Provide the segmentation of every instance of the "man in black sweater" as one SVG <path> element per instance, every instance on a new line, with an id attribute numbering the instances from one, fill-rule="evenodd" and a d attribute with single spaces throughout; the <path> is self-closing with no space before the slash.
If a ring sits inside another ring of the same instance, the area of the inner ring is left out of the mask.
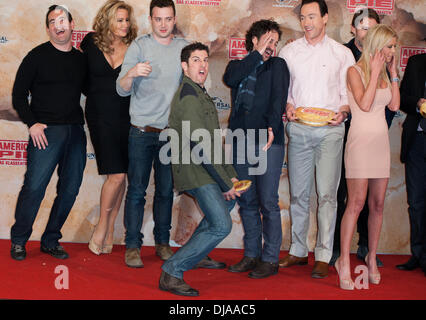
<path id="1" fill-rule="evenodd" d="M 17 72 L 12 94 L 12 102 L 21 119 L 29 127 L 28 161 L 23 186 L 19 194 L 15 214 L 15 223 L 11 229 L 11 258 L 22 261 L 26 256 L 25 245 L 32 233 L 32 227 L 48 184 L 56 167 L 58 166 L 57 196 L 54 201 L 46 228 L 41 238 L 41 251 L 61 259 L 69 258 L 67 254 L 58 242 L 62 236 L 60 231 L 67 218 L 79 191 L 86 162 L 86 137 L 83 126 L 84 122 L 80 99 L 86 69 L 83 54 L 72 47 L 71 38 L 74 23 L 71 15 L 65 7 L 51 5 L 46 15 L 46 26 L 50 41 L 42 44 L 31 50 L 23 60 Z"/>

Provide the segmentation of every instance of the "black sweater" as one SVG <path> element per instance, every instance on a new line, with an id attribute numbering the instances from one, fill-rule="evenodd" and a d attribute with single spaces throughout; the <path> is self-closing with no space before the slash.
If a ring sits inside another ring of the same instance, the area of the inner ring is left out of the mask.
<path id="1" fill-rule="evenodd" d="M 85 60 L 82 53 L 73 48 L 68 52 L 64 52 L 57 49 L 48 41 L 31 50 L 23 60 L 17 72 L 12 94 L 12 102 L 22 121 L 30 127 L 37 122 L 49 125 L 68 124 L 84 124 L 83 112 L 80 103 L 80 98 L 86 70 Z M 31 95 L 31 102 L 28 101 L 29 92 Z"/>
<path id="2" fill-rule="evenodd" d="M 270 57 L 263 65 L 258 67 L 254 101 L 252 110 L 248 112 L 243 108 L 239 108 L 238 112 L 232 110 L 229 122 L 229 127 L 232 131 L 238 128 L 247 129 L 265 129 L 272 127 L 274 135 L 274 144 L 284 144 L 284 130 L 282 118 L 285 108 L 287 99 L 290 75 L 287 65 L 284 59 L 277 57 Z M 235 106 L 235 100 L 240 82 L 246 78 L 254 69 L 257 64 L 263 59 L 258 51 L 253 51 L 242 60 L 235 60 L 230 62 L 227 67 L 223 79 L 226 85 L 231 88 L 231 96 L 233 109 Z M 258 139 L 256 134 L 256 140 Z"/>

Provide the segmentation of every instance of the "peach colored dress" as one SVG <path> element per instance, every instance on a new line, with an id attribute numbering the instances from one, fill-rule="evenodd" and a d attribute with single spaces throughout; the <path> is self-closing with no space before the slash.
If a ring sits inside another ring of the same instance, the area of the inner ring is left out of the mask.
<path id="1" fill-rule="evenodd" d="M 348 89 L 348 98 L 352 116 L 344 156 L 346 172 L 346 178 L 389 178 L 390 174 L 390 149 L 388 129 L 385 117 L 385 108 L 391 100 L 392 96 L 390 87 L 382 89 L 377 89 L 375 97 L 369 112 L 365 112 L 360 109 L 351 92 Z M 364 78 L 361 69 L 355 64 L 355 68 L 361 75 L 362 80 L 365 86 Z"/>

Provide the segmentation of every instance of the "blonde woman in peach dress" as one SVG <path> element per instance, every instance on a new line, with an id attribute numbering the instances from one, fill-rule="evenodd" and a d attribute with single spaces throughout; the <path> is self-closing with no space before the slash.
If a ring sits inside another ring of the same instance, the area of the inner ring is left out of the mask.
<path id="1" fill-rule="evenodd" d="M 394 111 L 398 111 L 400 104 L 400 96 L 398 84 L 397 62 L 396 54 L 397 35 L 393 29 L 385 25 L 378 25 L 369 29 L 363 43 L 363 53 L 358 63 L 348 69 L 347 78 L 348 96 L 352 117 L 344 158 L 345 162 L 348 193 L 347 206 L 341 224 L 341 255 L 335 264 L 339 277 L 339 284 L 342 289 L 354 290 L 354 283 L 351 277 L 350 258 L 350 246 L 356 224 L 359 214 L 362 209 L 368 192 L 368 202 L 370 213 L 368 223 L 369 253 L 365 259 L 368 269 L 369 283 L 379 284 L 381 279 L 376 262 L 376 253 L 382 224 L 385 195 L 390 173 L 390 150 L 388 130 L 385 118 L 385 106 Z"/>

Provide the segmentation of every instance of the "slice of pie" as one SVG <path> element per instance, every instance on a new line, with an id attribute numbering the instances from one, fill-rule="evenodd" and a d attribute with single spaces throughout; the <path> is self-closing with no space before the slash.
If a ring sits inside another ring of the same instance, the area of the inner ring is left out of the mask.
<path id="1" fill-rule="evenodd" d="M 252 182 L 253 181 L 247 180 L 241 180 L 239 181 L 234 183 L 234 187 L 237 192 L 243 192 L 245 191 L 251 186 Z"/>

